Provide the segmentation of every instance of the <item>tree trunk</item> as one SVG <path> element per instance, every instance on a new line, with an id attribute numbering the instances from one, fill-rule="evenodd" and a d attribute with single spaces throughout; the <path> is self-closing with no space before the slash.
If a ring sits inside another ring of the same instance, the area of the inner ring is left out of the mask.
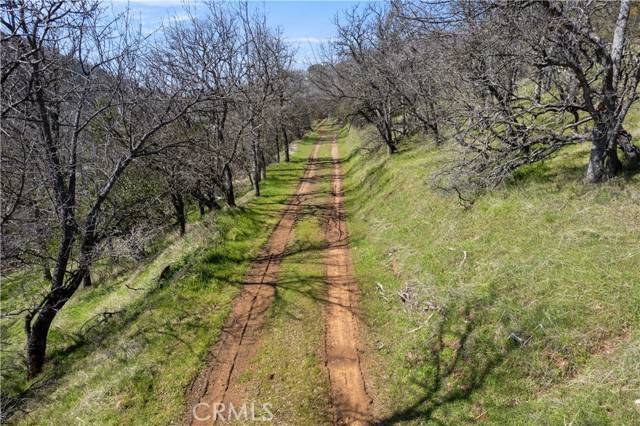
<path id="1" fill-rule="evenodd" d="M 635 169 L 640 167 L 640 148 L 632 144 L 632 139 L 631 134 L 624 130 L 619 131 L 617 142 L 624 154 L 624 159 L 626 169 Z"/>
<path id="2" fill-rule="evenodd" d="M 595 183 L 600 181 L 604 178 L 605 170 L 604 172 L 606 149 L 606 137 L 594 128 L 592 135 L 592 144 L 586 178 L 587 182 Z"/>
<path id="3" fill-rule="evenodd" d="M 249 170 L 246 170 L 247 175 L 250 182 L 251 187 L 253 188 L 254 186 L 254 173 L 252 169 L 247 169 Z"/>
<path id="4" fill-rule="evenodd" d="M 396 152 L 397 150 L 394 139 L 393 138 L 393 132 L 391 123 L 386 123 L 385 128 L 386 133 L 385 137 L 385 141 L 387 145 L 388 150 L 388 154 L 392 154 Z"/>
<path id="5" fill-rule="evenodd" d="M 227 163 L 224 167 L 225 187 L 224 194 L 226 203 L 230 207 L 236 207 L 234 190 L 233 183 L 233 178 L 230 166 Z"/>
<path id="6" fill-rule="evenodd" d="M 614 32 L 611 49 L 612 81 L 611 86 L 614 90 L 617 88 L 622 57 L 626 39 L 625 34 L 631 8 L 631 0 L 621 0 L 620 2 L 619 11 Z"/>
<path id="7" fill-rule="evenodd" d="M 592 133 L 592 145 L 588 167 L 585 180 L 591 183 L 595 183 L 603 181 L 617 174 L 621 169 L 621 164 L 617 154 L 617 136 L 614 136 L 614 142 L 610 143 L 609 127 L 605 121 L 599 121 L 594 126 Z"/>
<path id="8" fill-rule="evenodd" d="M 536 103 L 541 104 L 540 103 L 542 99 L 542 92 L 543 86 L 544 74 L 542 70 L 538 70 L 535 74 L 536 78 L 534 82 L 536 84 L 534 97 L 536 102 Z"/>
<path id="9" fill-rule="evenodd" d="M 436 111 L 436 107 L 434 102 L 429 102 L 429 116 L 428 118 L 429 122 L 429 126 L 434 136 L 436 145 L 440 145 L 442 143 L 442 139 L 440 133 L 440 129 L 438 124 Z"/>
<path id="10" fill-rule="evenodd" d="M 41 373 L 44 364 L 45 358 L 48 332 L 51 324 L 55 316 L 55 310 L 46 306 L 38 315 L 34 323 L 28 325 L 30 331 L 27 337 L 27 356 L 28 376 L 30 379 L 35 377 Z"/>
<path id="11" fill-rule="evenodd" d="M 85 288 L 93 286 L 92 285 L 92 280 L 90 270 L 88 269 L 84 275 L 83 281 L 83 285 Z"/>
<path id="12" fill-rule="evenodd" d="M 43 266 L 43 277 L 47 282 L 51 282 L 52 278 L 51 271 L 50 269 L 48 260 L 46 260 L 44 265 Z"/>
<path id="13" fill-rule="evenodd" d="M 624 116 L 618 118 L 619 122 L 615 120 L 617 107 L 616 102 L 621 61 L 625 44 L 625 33 L 630 13 L 631 0 L 622 0 L 619 7 L 619 11 L 613 36 L 611 48 L 610 62 L 604 63 L 606 72 L 603 79 L 603 85 L 605 112 L 595 120 L 591 153 L 586 178 L 587 182 L 600 182 L 620 172 L 622 165 L 617 154 L 617 147 L 621 147 L 627 158 L 629 152 L 632 156 L 634 150 L 630 150 L 627 144 L 628 140 L 623 134 L 622 123 Z"/>
<path id="14" fill-rule="evenodd" d="M 202 199 L 198 199 L 198 204 L 200 216 L 201 218 L 204 217 L 205 213 L 205 204 L 203 200 Z"/>
<path id="15" fill-rule="evenodd" d="M 378 120 L 375 123 L 377 129 L 381 137 L 385 144 L 387 149 L 387 153 L 390 155 L 397 151 L 393 137 L 392 124 L 390 121 L 390 117 L 377 110 L 375 111 Z"/>
<path id="16" fill-rule="evenodd" d="M 387 152 L 390 156 L 391 155 L 398 151 L 397 150 L 396 146 L 393 144 L 387 143 Z"/>
<path id="17" fill-rule="evenodd" d="M 276 150 L 276 162 L 279 163 L 280 163 L 280 145 L 279 132 L 276 128 L 275 136 Z"/>
<path id="18" fill-rule="evenodd" d="M 430 128 L 434 136 L 436 145 L 441 145 L 442 141 L 442 140 L 440 136 L 439 128 L 437 122 L 433 122 L 435 123 L 430 124 Z"/>
<path id="19" fill-rule="evenodd" d="M 282 127 L 284 142 L 284 148 L 285 162 L 290 162 L 289 143 L 289 138 L 285 127 L 284 126 Z"/>
<path id="20" fill-rule="evenodd" d="M 256 196 L 260 196 L 260 163 L 259 159 L 257 142 L 255 138 L 254 138 L 252 146 L 253 162 L 253 183 Z"/>
<path id="21" fill-rule="evenodd" d="M 181 194 L 175 193 L 171 195 L 171 197 L 175 212 L 177 223 L 179 225 L 180 235 L 183 236 L 186 231 L 186 224 L 185 207 L 183 198 Z"/>
<path id="22" fill-rule="evenodd" d="M 264 154 L 264 153 L 261 149 L 260 154 L 261 176 L 262 181 L 267 179 L 267 165 L 266 160 Z"/>
<path id="23" fill-rule="evenodd" d="M 70 254 L 75 239 L 76 227 L 71 211 L 65 205 L 61 208 L 63 216 L 67 219 L 61 223 L 62 236 L 51 280 L 51 292 L 44 299 L 40 308 L 28 314 L 25 319 L 24 327 L 27 340 L 27 357 L 28 377 L 33 378 L 41 372 L 44 364 L 48 332 L 51 324 L 56 315 L 80 284 L 83 275 L 79 273 L 72 277 L 68 283 L 63 287 L 65 277 Z"/>
<path id="24" fill-rule="evenodd" d="M 63 288 L 62 281 L 58 281 L 47 297 L 41 309 L 33 314 L 27 315 L 25 322 L 25 332 L 27 336 L 27 358 L 28 376 L 30 379 L 35 377 L 41 373 L 45 359 L 48 333 L 51 325 L 56 315 L 61 309 L 78 287 L 86 274 L 79 270 L 78 272 Z"/>
<path id="25" fill-rule="evenodd" d="M 254 171 L 253 182 L 255 194 L 256 196 L 260 196 L 260 182 L 259 184 L 260 175 L 259 170 L 256 170 Z"/>

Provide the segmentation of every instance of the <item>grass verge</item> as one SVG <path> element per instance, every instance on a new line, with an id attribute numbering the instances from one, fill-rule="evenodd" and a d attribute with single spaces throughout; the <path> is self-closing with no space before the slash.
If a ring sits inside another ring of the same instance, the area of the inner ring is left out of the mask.
<path id="1" fill-rule="evenodd" d="M 356 274 L 362 292 L 361 304 L 368 327 L 369 354 L 366 360 L 376 395 L 377 416 L 385 423 L 428 424 L 597 424 L 628 425 L 640 423 L 640 411 L 634 401 L 640 397 L 640 267 L 640 175 L 622 177 L 600 185 L 585 185 L 582 181 L 588 155 L 584 146 L 565 150 L 552 160 L 521 170 L 514 182 L 479 198 L 471 209 L 463 210 L 454 198 L 429 187 L 430 177 L 450 158 L 446 152 L 423 146 L 406 147 L 398 154 L 391 157 L 361 151 L 359 131 L 353 128 L 341 148 L 345 163 L 348 222 Z"/>

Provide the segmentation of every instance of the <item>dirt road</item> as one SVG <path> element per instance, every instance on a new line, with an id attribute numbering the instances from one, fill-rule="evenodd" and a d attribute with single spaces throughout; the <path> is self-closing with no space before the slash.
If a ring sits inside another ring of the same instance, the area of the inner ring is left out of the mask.
<path id="1" fill-rule="evenodd" d="M 308 161 L 302 180 L 263 250 L 262 255 L 253 262 L 242 292 L 235 302 L 218 341 L 212 350 L 207 365 L 194 384 L 188 398 L 189 405 L 188 424 L 201 426 L 221 423 L 245 402 L 251 400 L 251 395 L 244 395 L 238 379 L 249 365 L 259 346 L 259 333 L 267 319 L 267 312 L 273 301 L 281 264 L 288 246 L 292 243 L 294 226 L 302 211 L 303 205 L 314 197 L 313 180 L 323 178 L 318 175 L 322 161 L 317 160 L 320 146 L 331 141 L 331 194 L 323 203 L 327 205 L 320 211 L 329 212 L 324 218 L 326 248 L 324 252 L 327 287 L 324 303 L 324 360 L 331 390 L 331 399 L 334 416 L 332 423 L 342 425 L 362 425 L 369 424 L 370 399 L 360 365 L 359 352 L 358 291 L 353 275 L 343 202 L 343 182 L 337 140 L 333 132 L 319 131 L 319 136 Z"/>
<path id="2" fill-rule="evenodd" d="M 235 390 L 234 384 L 257 349 L 258 332 L 266 320 L 266 313 L 273 300 L 281 260 L 290 239 L 295 222 L 305 199 L 311 192 L 311 183 L 316 171 L 316 161 L 320 145 L 319 140 L 315 145 L 306 167 L 303 177 L 293 197 L 267 242 L 260 257 L 254 261 L 246 278 L 242 293 L 235 301 L 232 311 L 223 328 L 219 339 L 211 352 L 208 364 L 194 384 L 188 397 L 190 424 L 201 426 L 214 424 L 217 417 L 228 418 L 227 411 L 231 405 L 239 406 L 241 397 Z"/>
<path id="3" fill-rule="evenodd" d="M 331 149 L 333 164 L 331 208 L 331 219 L 326 230 L 326 237 L 329 245 L 326 255 L 328 289 L 325 313 L 325 337 L 326 363 L 331 386 L 335 424 L 364 425 L 370 422 L 368 414 L 371 400 L 367 392 L 364 377 L 361 369 L 358 344 L 359 340 L 357 308 L 358 302 L 358 289 L 354 278 L 346 225 L 343 201 L 343 180 L 337 143 L 334 137 Z"/>

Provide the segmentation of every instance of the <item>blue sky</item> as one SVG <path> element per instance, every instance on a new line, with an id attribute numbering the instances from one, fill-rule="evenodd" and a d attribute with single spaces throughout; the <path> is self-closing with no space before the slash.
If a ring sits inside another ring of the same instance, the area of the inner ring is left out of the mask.
<path id="1" fill-rule="evenodd" d="M 285 39 L 297 50 L 296 61 L 296 67 L 305 68 L 307 64 L 313 62 L 314 54 L 320 44 L 330 40 L 334 34 L 333 20 L 336 13 L 352 7 L 362 1 L 249 1 L 252 7 L 264 10 L 270 24 L 281 28 Z M 180 19 L 184 3 L 180 0 L 140 0 L 136 1 L 116 0 L 104 0 L 104 5 L 115 12 L 121 11 L 128 6 L 134 12 L 133 16 L 140 19 L 143 32 L 148 33 L 158 30 L 162 22 L 173 17 Z M 197 7 L 197 2 L 189 1 Z"/>

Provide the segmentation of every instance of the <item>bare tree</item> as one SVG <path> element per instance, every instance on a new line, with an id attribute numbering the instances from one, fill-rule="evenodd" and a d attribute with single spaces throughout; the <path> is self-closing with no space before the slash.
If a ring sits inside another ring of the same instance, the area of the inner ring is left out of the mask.
<path id="1" fill-rule="evenodd" d="M 172 77 L 186 86 L 202 87 L 203 101 L 189 115 L 191 142 L 199 154 L 190 161 L 191 171 L 197 175 L 197 187 L 192 188 L 198 199 L 212 203 L 211 193 L 222 192 L 228 206 L 235 207 L 234 180 L 234 169 L 247 169 L 245 154 L 250 152 L 251 169 L 250 178 L 259 194 L 259 181 L 265 177 L 267 163 L 276 158 L 280 151 L 272 146 L 279 144 L 279 132 L 274 132 L 274 123 L 282 118 L 279 112 L 286 105 L 285 94 L 287 89 L 291 55 L 280 34 L 268 26 L 264 16 L 250 13 L 246 4 L 232 5 L 211 2 L 206 4 L 206 13 L 198 17 L 187 9 L 189 20 L 171 24 L 166 30 L 167 38 L 165 55 Z M 284 130 L 285 145 L 289 143 L 289 134 Z"/>
<path id="2" fill-rule="evenodd" d="M 615 2 L 520 2 L 512 3 L 492 1 L 452 2 L 395 3 L 400 15 L 416 26 L 418 36 L 437 41 L 444 59 L 439 66 L 439 115 L 447 118 L 453 129 L 454 138 L 464 150 L 464 159 L 454 170 L 454 185 L 460 184 L 484 187 L 499 184 L 518 167 L 548 158 L 566 145 L 589 142 L 592 146 L 586 180 L 596 182 L 615 175 L 623 168 L 618 156 L 618 150 L 624 153 L 626 167 L 638 167 L 639 152 L 622 126 L 627 113 L 636 100 L 640 69 L 639 51 L 633 41 L 638 39 L 638 25 L 629 25 L 631 3 L 627 1 Z"/>
<path id="3" fill-rule="evenodd" d="M 266 176 L 267 154 L 269 147 L 269 112 L 274 109 L 268 107 L 273 103 L 279 103 L 285 88 L 284 79 L 291 62 L 291 55 L 279 31 L 274 30 L 267 25 L 265 16 L 258 13 L 251 14 L 245 5 L 240 11 L 239 16 L 241 20 L 245 40 L 244 49 L 247 68 L 247 72 L 243 83 L 240 87 L 240 104 L 249 125 L 249 132 L 246 136 L 245 141 L 251 154 L 252 164 L 252 180 L 256 196 L 260 194 L 260 181 Z"/>
<path id="4" fill-rule="evenodd" d="M 42 197 L 36 200 L 40 212 L 51 215 L 57 227 L 50 289 L 43 298 L 28 309 L 24 325 L 26 335 L 29 375 L 33 377 L 42 371 L 49 328 L 56 315 L 74 293 L 87 275 L 99 243 L 110 236 L 111 226 L 103 219 L 114 188 L 137 158 L 155 154 L 168 147 L 159 145 L 159 136 L 167 126 L 183 115 L 197 100 L 197 94 L 175 90 L 152 61 L 146 61 L 143 40 L 129 30 L 126 20 L 106 20 L 95 1 L 46 1 L 36 4 L 21 1 L 7 3 L 2 12 L 2 24 L 11 37 L 3 41 L 3 47 L 15 51 L 14 57 L 24 58 L 6 73 L 3 112 L 3 131 L 24 136 L 4 139 L 9 144 L 26 144 L 27 148 L 11 148 L 12 153 L 30 149 L 34 162 L 29 165 L 38 172 L 30 186 L 41 188 Z"/>
<path id="5" fill-rule="evenodd" d="M 323 63 L 310 69 L 312 80 L 320 90 L 329 96 L 345 104 L 349 115 L 356 114 L 376 127 L 380 137 L 390 154 L 396 151 L 398 133 L 395 128 L 395 120 L 401 113 L 401 100 L 398 96 L 397 86 L 399 78 L 392 66 L 394 51 L 401 41 L 401 30 L 396 27 L 397 21 L 391 13 L 383 6 L 372 5 L 364 8 L 356 7 L 345 13 L 342 19 L 336 17 L 337 38 L 329 47 L 329 51 L 325 52 Z"/>
<path id="6" fill-rule="evenodd" d="M 543 14 L 549 20 L 540 42 L 531 46 L 538 60 L 536 65 L 542 69 L 557 68 L 570 72 L 574 75 L 582 95 L 581 103 L 574 109 L 587 113 L 591 120 L 591 152 L 586 178 L 589 182 L 597 182 L 618 174 L 622 167 L 616 150 L 621 149 L 629 163 L 634 166 L 640 165 L 640 149 L 630 143 L 630 135 L 623 130 L 623 123 L 632 103 L 637 100 L 637 88 L 640 81 L 640 49 L 631 45 L 632 40 L 637 41 L 640 31 L 638 17 L 631 27 L 632 34 L 628 34 L 631 0 L 623 0 L 618 3 L 617 17 L 609 4 L 586 3 L 577 8 L 570 8 L 560 3 L 542 2 Z M 597 17 L 602 12 L 610 23 L 597 26 L 590 17 Z M 610 44 L 606 35 L 613 33 Z"/>

